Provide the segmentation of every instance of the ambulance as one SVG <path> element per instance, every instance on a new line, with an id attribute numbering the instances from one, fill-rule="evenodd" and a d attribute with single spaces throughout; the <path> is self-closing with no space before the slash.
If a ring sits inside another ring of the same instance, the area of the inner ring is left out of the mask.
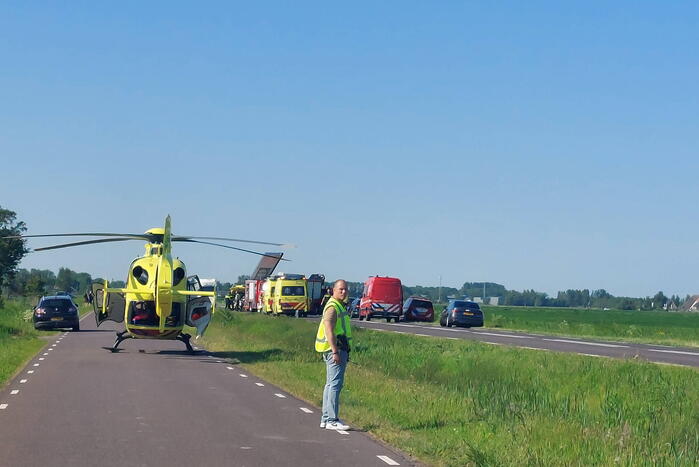
<path id="1" fill-rule="evenodd" d="M 299 317 L 307 317 L 309 308 L 307 280 L 304 275 L 296 274 L 285 274 L 279 276 L 276 280 L 274 287 L 272 307 L 272 312 L 276 315 L 282 314 Z"/>
<path id="2" fill-rule="evenodd" d="M 272 313 L 272 308 L 276 282 L 276 278 L 269 277 L 263 281 L 261 289 L 262 289 L 261 298 L 261 311 L 265 313 Z"/>

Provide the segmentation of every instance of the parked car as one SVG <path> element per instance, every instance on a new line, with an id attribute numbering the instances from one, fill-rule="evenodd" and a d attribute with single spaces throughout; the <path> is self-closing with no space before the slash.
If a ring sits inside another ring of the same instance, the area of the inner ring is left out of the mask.
<path id="1" fill-rule="evenodd" d="M 361 298 L 354 298 L 350 300 L 350 304 L 348 310 L 350 313 L 350 317 L 353 318 L 358 318 L 359 316 L 359 308 L 361 300 Z"/>
<path id="2" fill-rule="evenodd" d="M 387 322 L 393 321 L 398 322 L 402 314 L 402 308 L 403 298 L 401 281 L 397 278 L 376 276 L 368 278 L 364 285 L 364 289 L 360 304 L 359 319 L 368 321 L 374 318 L 385 318 Z"/>
<path id="3" fill-rule="evenodd" d="M 452 327 L 453 325 L 467 327 L 482 327 L 484 323 L 483 313 L 478 304 L 472 301 L 458 300 L 450 300 L 447 306 L 440 316 L 440 326 Z"/>
<path id="4" fill-rule="evenodd" d="M 421 297 L 409 297 L 403 305 L 403 319 L 406 321 L 423 321 L 434 322 L 434 309 L 431 300 Z"/>
<path id="5" fill-rule="evenodd" d="M 35 329 L 70 328 L 74 331 L 79 331 L 80 327 L 79 322 L 79 314 L 78 307 L 69 295 L 54 295 L 42 297 L 33 312 L 33 322 Z"/>

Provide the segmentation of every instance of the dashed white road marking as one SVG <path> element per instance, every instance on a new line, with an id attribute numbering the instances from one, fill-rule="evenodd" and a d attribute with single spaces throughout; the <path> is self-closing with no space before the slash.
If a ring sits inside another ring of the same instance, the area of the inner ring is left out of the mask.
<path id="1" fill-rule="evenodd" d="M 550 349 L 543 348 L 531 347 L 525 346 L 520 347 L 518 348 L 533 350 L 550 351 Z"/>
<path id="2" fill-rule="evenodd" d="M 577 353 L 580 355 L 592 357 L 606 357 L 602 355 L 601 355 L 585 353 Z"/>
<path id="3" fill-rule="evenodd" d="M 42 354 L 45 356 L 48 356 L 48 352 Z"/>
<path id="4" fill-rule="evenodd" d="M 403 334 L 409 334 L 403 331 L 393 331 L 394 333 Z"/>
<path id="5" fill-rule="evenodd" d="M 684 351 L 672 350 L 651 349 L 648 349 L 649 351 L 656 352 L 668 353 L 677 354 L 688 355 L 699 356 L 699 353 L 693 352 Z"/>
<path id="6" fill-rule="evenodd" d="M 452 340 L 460 340 L 459 338 L 455 337 L 444 337 L 444 338 Z"/>
<path id="7" fill-rule="evenodd" d="M 25 379 L 21 379 L 23 380 L 20 380 L 20 384 L 23 384 L 27 382 L 29 380 Z"/>
<path id="8" fill-rule="evenodd" d="M 579 344 L 596 346 L 609 347 L 624 348 L 629 347 L 625 345 L 609 344 L 590 342 L 572 340 L 562 339 L 542 339 L 546 341 L 557 342 Z"/>
<path id="9" fill-rule="evenodd" d="M 262 387 L 265 385 L 262 383 L 256 382 L 255 384 L 260 387 Z"/>
<path id="10" fill-rule="evenodd" d="M 218 360 L 217 359 L 216 363 L 224 363 L 222 361 Z"/>
<path id="11" fill-rule="evenodd" d="M 8 406 L 8 404 L 0 404 L 0 410 L 5 410 Z"/>
<path id="12" fill-rule="evenodd" d="M 377 455 L 378 458 L 384 462 L 389 465 L 400 465 L 400 464 L 388 456 L 382 455 Z"/>
<path id="13" fill-rule="evenodd" d="M 336 430 L 336 432 L 340 434 L 346 435 L 350 434 L 346 431 L 342 430 Z"/>
<path id="14" fill-rule="evenodd" d="M 313 413 L 313 411 L 309 409 L 304 407 L 300 407 L 300 410 L 306 413 L 311 414 Z"/>
<path id="15" fill-rule="evenodd" d="M 37 367 L 41 365 L 38 363 L 33 364 L 34 367 Z"/>
<path id="16" fill-rule="evenodd" d="M 41 361 L 46 360 L 44 359 L 46 358 L 42 357 L 38 359 L 40 360 L 38 361 Z"/>
<path id="17" fill-rule="evenodd" d="M 249 375 L 243 374 L 239 374 L 240 377 L 247 378 L 248 376 Z"/>
<path id="18" fill-rule="evenodd" d="M 56 344 L 52 344 L 52 347 L 56 347 Z"/>
<path id="19" fill-rule="evenodd" d="M 433 336 L 426 334 L 425 334 L 416 333 L 412 335 L 418 336 L 429 337 L 433 337 Z"/>
<path id="20" fill-rule="evenodd" d="M 493 345 L 497 345 L 500 346 L 504 344 L 500 343 L 499 343 L 487 341 L 482 341 L 480 342 Z"/>
<path id="21" fill-rule="evenodd" d="M 49 348 L 48 351 L 52 351 L 53 349 L 54 348 Z"/>
<path id="22" fill-rule="evenodd" d="M 13 390 L 9 393 L 12 395 L 15 395 L 19 393 L 21 391 L 17 390 Z"/>
<path id="23" fill-rule="evenodd" d="M 230 370 L 234 370 L 234 368 L 230 366 L 227 366 L 227 369 Z"/>
<path id="24" fill-rule="evenodd" d="M 26 372 L 29 374 L 33 374 L 34 372 L 34 370 L 30 370 Z"/>
<path id="25" fill-rule="evenodd" d="M 286 398 L 286 396 L 282 394 L 278 393 L 275 393 L 274 395 L 280 398 Z"/>

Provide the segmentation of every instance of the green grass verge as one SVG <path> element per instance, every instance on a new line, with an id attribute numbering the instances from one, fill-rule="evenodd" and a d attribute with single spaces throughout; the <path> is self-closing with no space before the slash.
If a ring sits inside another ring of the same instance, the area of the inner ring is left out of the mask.
<path id="1" fill-rule="evenodd" d="M 486 327 L 538 332 L 562 335 L 588 337 L 674 345 L 699 346 L 699 313 L 677 313 L 646 311 L 599 310 L 542 308 L 500 307 L 484 306 Z"/>
<path id="2" fill-rule="evenodd" d="M 27 312 L 32 309 L 27 300 L 6 300 L 0 311 L 0 354 L 0 386 L 4 385 L 33 355 L 44 346 L 45 342 L 38 338 L 39 334 L 33 327 L 32 322 L 26 320 Z"/>
<path id="3" fill-rule="evenodd" d="M 699 463 L 699 373 L 693 370 L 629 361 L 621 361 L 494 346 L 478 343 L 354 329 L 355 345 L 342 396 L 341 414 L 346 420 L 427 463 L 441 465 L 687 465 Z M 317 322 L 222 311 L 217 312 L 203 343 L 219 356 L 243 363 L 251 371 L 319 407 L 324 381 L 324 364 L 313 350 Z"/>
<path id="4" fill-rule="evenodd" d="M 32 308 L 37 301 L 33 299 L 25 298 L 21 299 L 6 299 L 0 313 L 0 387 L 6 384 L 47 342 L 40 337 L 54 335 L 59 331 L 44 330 L 38 331 L 34 329 L 31 319 Z M 92 311 L 91 305 L 79 303 L 79 312 L 81 317 Z"/>
<path id="5" fill-rule="evenodd" d="M 484 326 L 488 328 L 532 332 L 563 336 L 596 338 L 597 339 L 659 344 L 675 346 L 692 346 L 699 347 L 699 313 L 688 313 L 653 311 L 633 311 L 540 307 L 483 306 L 485 320 Z M 437 305 L 435 309 L 435 321 L 426 325 L 439 326 L 439 317 L 445 305 Z"/>

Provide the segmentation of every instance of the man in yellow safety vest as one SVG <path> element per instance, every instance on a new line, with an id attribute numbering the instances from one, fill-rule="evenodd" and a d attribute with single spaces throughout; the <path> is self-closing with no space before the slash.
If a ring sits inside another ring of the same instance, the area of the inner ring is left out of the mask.
<path id="1" fill-rule="evenodd" d="M 333 285 L 332 296 L 324 306 L 322 319 L 317 332 L 315 344 L 316 351 L 322 353 L 326 366 L 326 382 L 323 393 L 323 402 L 320 428 L 336 430 L 348 430 L 349 426 L 341 422 L 338 416 L 340 392 L 343 386 L 345 370 L 347 365 L 349 355 L 351 339 L 350 315 L 345 306 L 345 302 L 348 295 L 347 283 L 343 280 L 337 280 Z"/>

